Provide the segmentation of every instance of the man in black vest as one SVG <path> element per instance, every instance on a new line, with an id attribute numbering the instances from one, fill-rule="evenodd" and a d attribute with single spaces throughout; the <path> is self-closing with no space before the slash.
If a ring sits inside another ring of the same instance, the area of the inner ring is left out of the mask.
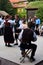
<path id="1" fill-rule="evenodd" d="M 17 15 L 15 15 L 15 25 L 14 26 L 15 30 L 15 34 L 16 44 L 13 45 L 18 45 L 18 42 L 17 41 L 19 33 L 21 30 L 17 28 L 21 25 L 19 23 L 20 19 L 19 21 L 19 16 Z"/>
<path id="2" fill-rule="evenodd" d="M 29 27 L 27 28 L 22 31 L 22 37 L 20 47 L 21 52 L 22 50 L 22 55 L 25 51 L 25 49 L 32 49 L 31 58 L 30 56 L 30 61 L 35 61 L 35 58 L 34 57 L 37 46 L 36 44 L 33 44 L 30 42 L 34 40 L 33 35 L 33 30 L 32 30 L 29 28 L 31 26 L 27 26 Z"/>

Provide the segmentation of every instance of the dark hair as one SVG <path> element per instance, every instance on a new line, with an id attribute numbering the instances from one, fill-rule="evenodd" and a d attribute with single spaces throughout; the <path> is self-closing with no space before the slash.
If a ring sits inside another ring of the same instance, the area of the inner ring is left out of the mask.
<path id="1" fill-rule="evenodd" d="M 19 15 L 18 14 L 14 15 L 17 16 L 19 19 Z"/>
<path id="2" fill-rule="evenodd" d="M 6 15 L 8 16 L 5 16 L 5 19 L 8 19 L 10 15 Z"/>
<path id="3" fill-rule="evenodd" d="M 28 22 L 28 27 L 31 28 L 32 26 L 32 22 Z"/>

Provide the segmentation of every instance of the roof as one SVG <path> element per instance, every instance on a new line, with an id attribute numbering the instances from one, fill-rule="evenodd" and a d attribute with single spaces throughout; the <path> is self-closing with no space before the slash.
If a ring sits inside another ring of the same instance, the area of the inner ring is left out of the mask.
<path id="1" fill-rule="evenodd" d="M 14 8 L 22 8 L 27 6 L 27 0 L 10 0 L 11 3 Z"/>
<path id="2" fill-rule="evenodd" d="M 16 8 L 21 8 L 26 7 L 27 4 L 25 3 L 21 3 L 23 4 L 13 4 L 13 7 Z"/>
<path id="3" fill-rule="evenodd" d="M 0 15 L 5 16 L 10 15 L 8 13 L 4 11 L 0 11 Z"/>
<path id="4" fill-rule="evenodd" d="M 26 8 L 26 10 L 38 10 L 38 8 Z"/>
<path id="5" fill-rule="evenodd" d="M 26 4 L 27 0 L 10 0 L 11 3 L 14 8 L 21 8 L 26 7 L 27 3 Z M 19 3 L 21 4 L 18 4 Z"/>
<path id="6" fill-rule="evenodd" d="M 25 1 L 27 0 L 10 0 L 10 2 L 15 3 L 16 2 L 20 2 Z"/>

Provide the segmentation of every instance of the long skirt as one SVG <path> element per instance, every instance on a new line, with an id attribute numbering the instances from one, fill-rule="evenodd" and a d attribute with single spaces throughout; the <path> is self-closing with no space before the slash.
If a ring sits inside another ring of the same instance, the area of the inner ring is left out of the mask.
<path id="1" fill-rule="evenodd" d="M 14 43 L 14 39 L 12 29 L 11 27 L 5 27 L 4 30 L 4 42 L 7 43 Z"/>

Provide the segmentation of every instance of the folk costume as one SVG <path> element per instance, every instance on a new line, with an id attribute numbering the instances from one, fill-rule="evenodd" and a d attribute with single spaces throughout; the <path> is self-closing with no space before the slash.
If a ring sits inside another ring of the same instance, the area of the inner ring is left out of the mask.
<path id="1" fill-rule="evenodd" d="M 6 47 L 8 42 L 8 46 L 10 46 L 10 43 L 14 43 L 14 40 L 12 28 L 11 29 L 10 24 L 8 21 L 4 22 L 4 40 Z"/>
<path id="2" fill-rule="evenodd" d="M 16 44 L 13 45 L 18 45 L 17 38 L 18 40 L 18 36 L 21 30 L 22 29 L 18 29 L 19 25 L 20 27 L 19 20 L 15 20 L 15 26 L 14 24 L 15 28 L 15 34 Z"/>

